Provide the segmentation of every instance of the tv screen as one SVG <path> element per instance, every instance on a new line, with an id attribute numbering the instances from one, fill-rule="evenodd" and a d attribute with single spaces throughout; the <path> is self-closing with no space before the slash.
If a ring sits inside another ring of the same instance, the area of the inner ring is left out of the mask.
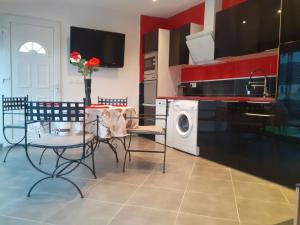
<path id="1" fill-rule="evenodd" d="M 105 67 L 118 68 L 123 67 L 124 63 L 125 34 L 103 31 L 91 29 L 75 27 L 71 27 L 70 40 L 70 51 L 76 51 L 81 54 L 82 58 L 89 59 L 93 57 L 98 57 L 101 61 L 101 66 Z"/>

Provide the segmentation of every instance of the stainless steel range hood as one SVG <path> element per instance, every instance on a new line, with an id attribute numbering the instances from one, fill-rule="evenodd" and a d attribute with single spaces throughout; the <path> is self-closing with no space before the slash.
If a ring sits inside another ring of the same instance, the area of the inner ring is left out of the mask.
<path id="1" fill-rule="evenodd" d="M 216 13 L 222 9 L 222 0 L 206 0 L 205 2 L 204 23 L 204 27 L 203 31 L 190 35 L 186 37 L 186 42 L 190 52 L 190 54 L 195 64 L 201 65 L 208 64 L 213 64 L 218 62 L 214 58 L 215 40 L 214 42 L 215 26 L 215 17 Z"/>

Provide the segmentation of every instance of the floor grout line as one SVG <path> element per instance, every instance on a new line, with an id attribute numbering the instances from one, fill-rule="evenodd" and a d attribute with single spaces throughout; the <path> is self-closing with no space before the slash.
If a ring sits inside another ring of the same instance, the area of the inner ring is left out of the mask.
<path id="1" fill-rule="evenodd" d="M 179 207 L 177 211 L 177 213 L 175 219 L 174 224 L 176 224 L 178 217 L 181 212 L 181 210 L 185 196 L 187 192 L 190 180 L 191 180 L 192 174 L 196 164 L 196 162 L 194 159 L 193 165 L 190 172 L 188 179 L 188 181 L 185 187 L 184 193 L 183 193 Z"/>
<path id="2" fill-rule="evenodd" d="M 238 220 L 239 224 L 241 224 L 241 220 L 240 218 L 239 211 L 237 203 L 237 198 L 236 191 L 234 185 L 232 174 L 231 169 L 229 169 L 230 176 L 231 178 L 231 182 L 233 190 L 234 196 L 234 200 L 236 208 L 237 216 L 238 216 Z"/>
<path id="3" fill-rule="evenodd" d="M 292 204 L 289 200 L 286 195 L 285 195 L 280 187 L 276 187 L 278 188 L 280 192 L 283 196 L 287 202 L 287 203 L 292 205 Z"/>
<path id="4" fill-rule="evenodd" d="M 146 182 L 153 172 L 153 170 L 151 173 L 147 175 L 141 184 L 137 186 L 136 190 L 130 195 L 128 199 L 124 202 L 120 208 L 113 216 L 107 224 L 108 225 L 110 225 L 112 222 L 117 216 L 126 205 L 128 203 L 144 184 Z"/>

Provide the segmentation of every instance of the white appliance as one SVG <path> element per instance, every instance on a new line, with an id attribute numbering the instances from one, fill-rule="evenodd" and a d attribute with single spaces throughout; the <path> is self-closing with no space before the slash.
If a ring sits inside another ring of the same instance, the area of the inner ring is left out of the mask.
<path id="1" fill-rule="evenodd" d="M 172 147 L 173 147 L 173 135 L 174 131 L 173 122 L 174 118 L 173 113 L 173 100 L 167 100 L 169 101 L 168 105 L 168 109 L 167 128 L 167 146 Z M 165 115 L 166 111 L 166 100 L 164 99 L 156 99 L 156 115 Z M 156 135 L 155 140 L 157 142 L 161 144 L 164 144 L 164 136 L 160 135 Z M 163 126 L 161 127 L 165 128 L 165 121 L 163 120 L 156 120 L 156 125 Z"/>
<path id="2" fill-rule="evenodd" d="M 188 100 L 175 100 L 173 104 L 173 124 L 174 128 L 173 137 L 173 147 L 182 151 L 195 155 L 199 155 L 199 148 L 197 144 L 198 128 L 198 101 Z"/>
<path id="3" fill-rule="evenodd" d="M 204 25 L 204 30 L 186 37 L 186 42 L 190 52 L 190 54 L 195 64 L 202 65 L 207 64 L 218 63 L 214 58 L 215 43 L 214 38 L 215 32 L 215 18 L 216 12 L 222 10 L 222 0 L 205 0 Z"/>

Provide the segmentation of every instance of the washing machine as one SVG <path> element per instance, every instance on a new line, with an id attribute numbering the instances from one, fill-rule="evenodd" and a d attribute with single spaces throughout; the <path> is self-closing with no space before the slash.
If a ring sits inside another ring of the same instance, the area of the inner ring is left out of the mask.
<path id="1" fill-rule="evenodd" d="M 173 124 L 174 128 L 173 137 L 173 147 L 179 150 L 195 155 L 199 155 L 199 148 L 197 144 L 198 128 L 198 101 L 188 100 L 175 100 L 173 103 Z"/>
<path id="2" fill-rule="evenodd" d="M 173 147 L 173 129 L 174 131 L 173 122 L 173 100 L 168 100 L 168 109 L 167 128 L 167 146 L 172 147 Z M 164 99 L 157 99 L 156 102 L 156 115 L 165 115 L 166 113 L 166 100 Z M 164 144 L 164 136 L 162 135 L 156 135 L 155 140 L 157 142 L 161 144 Z M 156 125 L 163 126 L 161 127 L 165 128 L 165 121 L 163 120 L 156 120 Z"/>

